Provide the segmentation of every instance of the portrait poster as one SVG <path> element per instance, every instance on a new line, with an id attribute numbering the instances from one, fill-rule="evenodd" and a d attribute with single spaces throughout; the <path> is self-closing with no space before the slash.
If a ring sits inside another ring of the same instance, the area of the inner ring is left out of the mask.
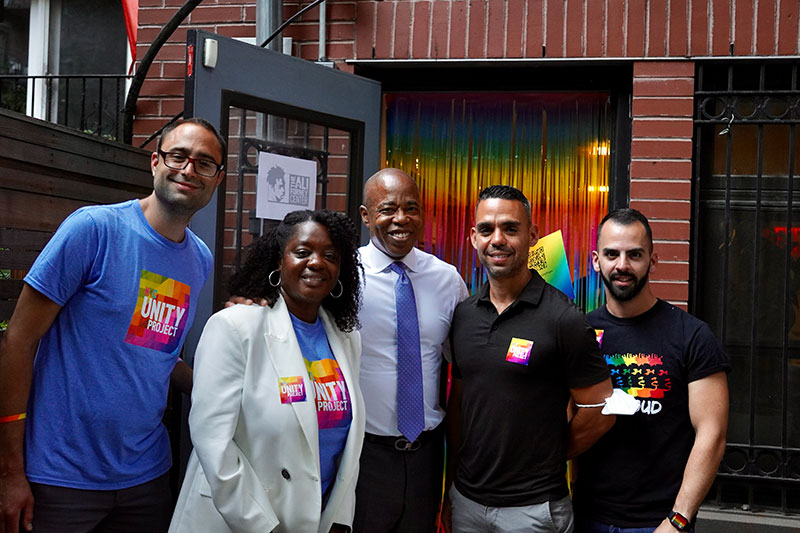
<path id="1" fill-rule="evenodd" d="M 546 282 L 555 287 L 574 300 L 575 296 L 572 284 L 571 274 L 567 260 L 562 233 L 558 230 L 540 238 L 536 245 L 529 249 L 528 267 L 536 270 Z"/>
<path id="2" fill-rule="evenodd" d="M 296 158 L 265 152 L 259 152 L 256 188 L 256 217 L 273 220 L 282 220 L 286 214 L 293 211 L 305 209 L 314 210 L 316 199 L 317 166 L 316 161 Z"/>

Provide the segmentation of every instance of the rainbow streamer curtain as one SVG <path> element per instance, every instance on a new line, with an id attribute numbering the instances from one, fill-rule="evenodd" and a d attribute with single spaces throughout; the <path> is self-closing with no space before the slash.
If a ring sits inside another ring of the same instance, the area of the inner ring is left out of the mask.
<path id="1" fill-rule="evenodd" d="M 522 190 L 532 203 L 532 217 L 539 226 L 541 236 L 560 229 L 563 235 L 577 304 L 588 311 L 602 304 L 602 292 L 599 278 L 592 268 L 590 254 L 595 242 L 597 225 L 607 211 L 611 119 L 608 94 L 582 93 L 386 93 L 385 166 L 401 168 L 416 179 L 420 187 L 425 217 L 425 229 L 419 247 L 456 266 L 473 293 L 486 279 L 469 239 L 475 204 L 480 191 L 491 184 L 507 184 Z"/>

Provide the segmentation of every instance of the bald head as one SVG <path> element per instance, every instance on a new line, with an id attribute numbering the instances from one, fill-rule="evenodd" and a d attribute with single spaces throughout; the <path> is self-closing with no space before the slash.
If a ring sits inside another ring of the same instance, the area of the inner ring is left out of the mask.
<path id="1" fill-rule="evenodd" d="M 395 259 L 403 258 L 416 244 L 423 226 L 423 220 L 418 187 L 412 178 L 402 170 L 394 168 L 388 168 L 379 171 L 368 179 L 364 188 L 364 204 L 360 208 L 362 220 L 369 229 L 372 243 L 384 253 Z"/>

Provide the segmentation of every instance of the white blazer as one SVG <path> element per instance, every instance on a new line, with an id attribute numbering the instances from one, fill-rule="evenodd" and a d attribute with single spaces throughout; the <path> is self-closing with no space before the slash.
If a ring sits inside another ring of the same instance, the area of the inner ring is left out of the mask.
<path id="1" fill-rule="evenodd" d="M 364 433 L 365 418 L 358 374 L 361 346 L 358 332 L 342 333 L 326 310 L 320 309 L 320 315 L 331 348 L 346 381 L 352 406 L 352 424 L 324 513 L 320 513 L 322 496 L 321 491 L 317 413 L 312 397 L 313 390 L 284 299 L 280 297 L 273 308 L 239 305 L 219 311 L 207 321 L 197 349 L 194 370 L 194 383 L 189 423 L 194 447 L 169 531 L 193 533 L 252 532 L 328 533 L 333 522 L 351 526 L 355 503 L 355 488 Z M 306 401 L 281 404 L 278 378 L 301 377 L 305 385 Z"/>

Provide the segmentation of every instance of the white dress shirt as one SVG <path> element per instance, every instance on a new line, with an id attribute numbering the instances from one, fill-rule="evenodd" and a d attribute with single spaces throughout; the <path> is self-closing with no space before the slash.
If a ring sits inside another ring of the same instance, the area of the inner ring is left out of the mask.
<path id="1" fill-rule="evenodd" d="M 360 383 L 366 409 L 366 431 L 375 435 L 400 436 L 397 425 L 397 324 L 394 287 L 398 276 L 388 266 L 396 260 L 382 252 L 371 243 L 359 249 L 364 271 L 362 307 L 359 314 L 361 326 L 362 351 Z M 414 247 L 401 261 L 405 266 L 414 289 L 420 333 L 425 421 L 425 431 L 438 427 L 444 417 L 444 411 L 439 404 L 439 386 L 443 345 L 447 342 L 453 313 L 457 304 L 469 295 L 466 286 L 455 267 Z"/>

